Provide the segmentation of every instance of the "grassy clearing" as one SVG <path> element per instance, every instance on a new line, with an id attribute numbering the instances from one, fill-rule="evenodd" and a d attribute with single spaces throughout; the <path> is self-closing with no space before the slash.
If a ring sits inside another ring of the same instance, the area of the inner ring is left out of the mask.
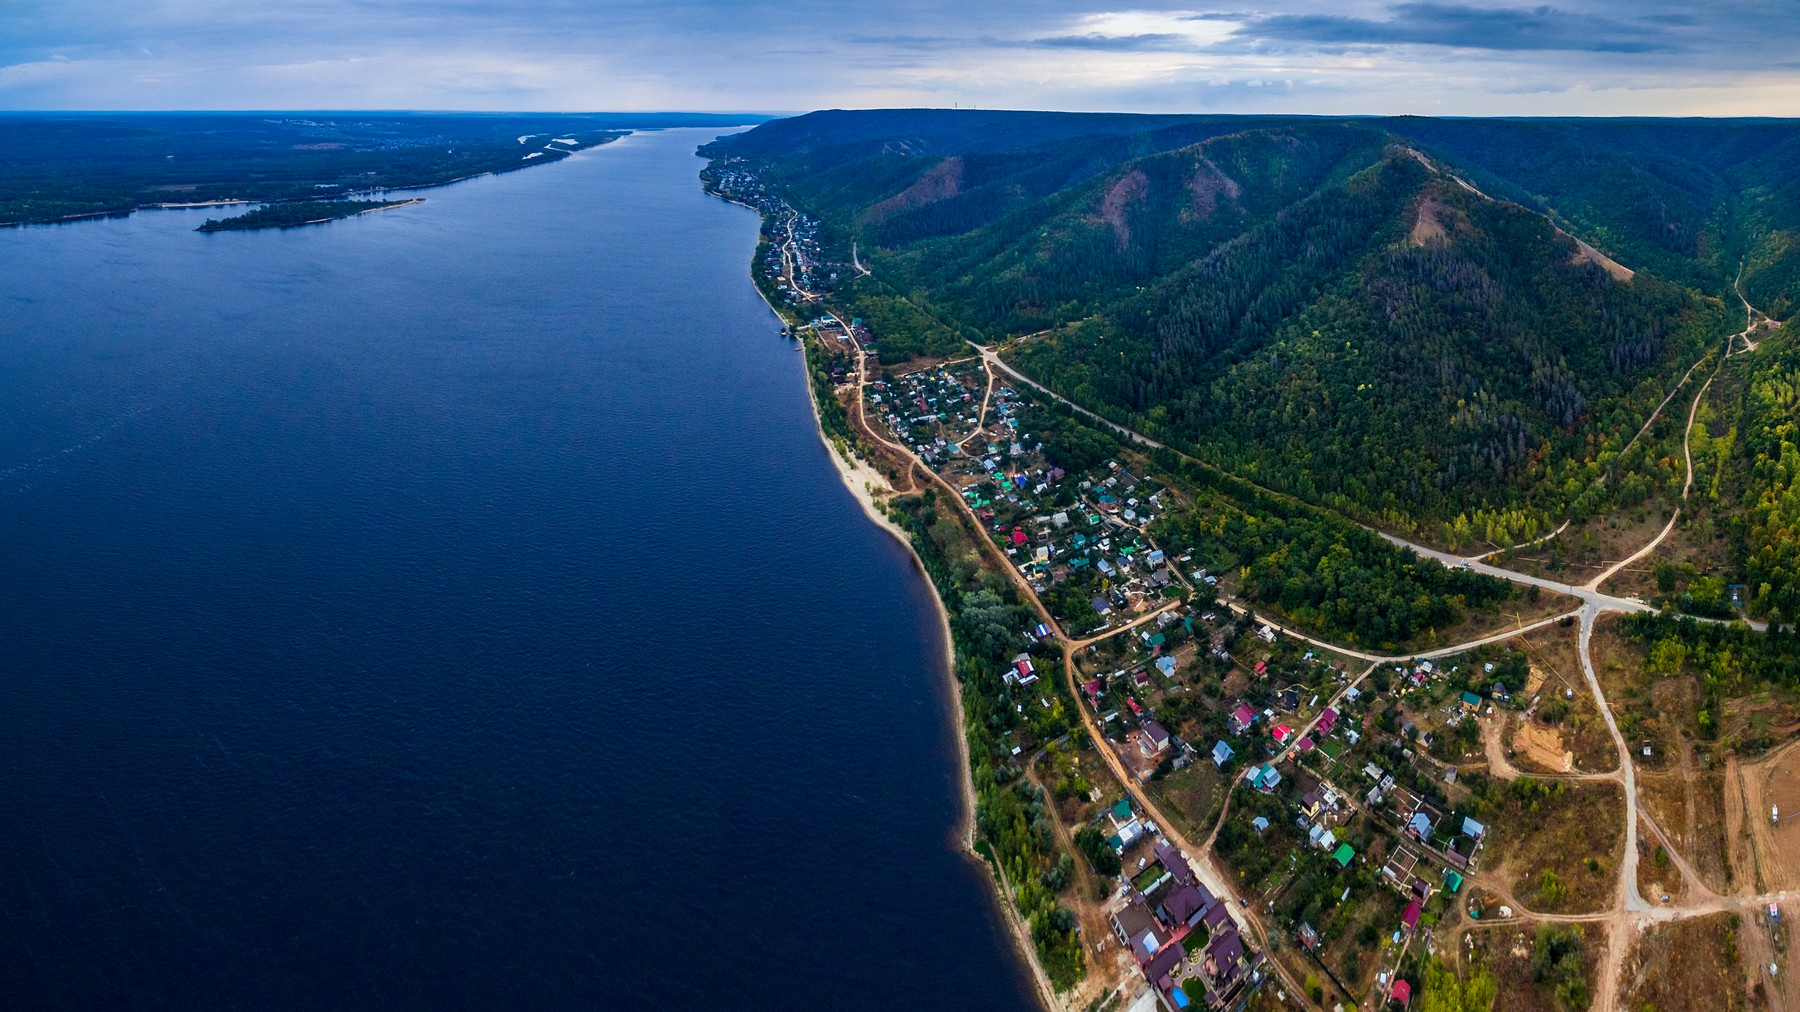
<path id="1" fill-rule="evenodd" d="M 1610 895 L 1622 854 L 1624 808 L 1621 790 L 1612 783 L 1545 782 L 1522 778 L 1505 788 L 1497 808 L 1487 820 L 1489 831 L 1489 868 L 1509 884 L 1514 896 L 1530 909 L 1548 913 L 1589 913 L 1603 909 Z"/>

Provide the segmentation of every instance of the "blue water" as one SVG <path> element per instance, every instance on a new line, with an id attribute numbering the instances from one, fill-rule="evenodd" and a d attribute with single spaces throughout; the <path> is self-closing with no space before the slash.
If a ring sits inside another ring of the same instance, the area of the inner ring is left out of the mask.
<path id="1" fill-rule="evenodd" d="M 204 210 L 0 233 L 0 1006 L 31 1008 L 1031 1008 L 1032 1000 L 979 866 L 953 851 L 959 776 L 929 590 L 901 548 L 859 513 L 815 437 L 798 356 L 748 282 L 756 216 L 702 195 L 692 150 L 709 132 L 641 134 L 565 162 L 427 192 L 424 204 L 291 231 L 195 234 Z"/>

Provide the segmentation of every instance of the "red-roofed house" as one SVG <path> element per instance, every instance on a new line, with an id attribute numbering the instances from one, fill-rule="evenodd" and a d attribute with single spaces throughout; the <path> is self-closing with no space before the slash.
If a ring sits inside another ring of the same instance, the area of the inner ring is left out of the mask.
<path id="1" fill-rule="evenodd" d="M 1410 998 L 1410 984 L 1403 979 L 1396 979 L 1390 993 L 1390 1000 L 1404 1005 L 1408 1003 Z"/>
<path id="2" fill-rule="evenodd" d="M 1417 929 L 1422 910 L 1421 906 L 1417 899 L 1409 902 L 1403 913 L 1401 920 L 1403 928 L 1409 932 Z"/>
<path id="3" fill-rule="evenodd" d="M 1231 718 L 1232 733 L 1241 734 L 1249 729 L 1255 718 L 1255 713 L 1248 705 L 1240 705 L 1233 713 Z"/>
<path id="4" fill-rule="evenodd" d="M 1275 727 L 1272 731 L 1272 735 L 1277 743 L 1285 744 L 1293 732 L 1284 724 Z"/>

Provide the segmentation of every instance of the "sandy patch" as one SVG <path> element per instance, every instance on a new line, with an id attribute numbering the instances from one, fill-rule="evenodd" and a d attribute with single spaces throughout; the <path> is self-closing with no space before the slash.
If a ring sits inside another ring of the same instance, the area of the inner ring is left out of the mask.
<path id="1" fill-rule="evenodd" d="M 1573 752 L 1565 748 L 1560 731 L 1554 728 L 1528 719 L 1521 726 L 1514 739 L 1514 751 L 1533 766 L 1543 771 L 1566 773 L 1572 771 L 1574 762 Z"/>

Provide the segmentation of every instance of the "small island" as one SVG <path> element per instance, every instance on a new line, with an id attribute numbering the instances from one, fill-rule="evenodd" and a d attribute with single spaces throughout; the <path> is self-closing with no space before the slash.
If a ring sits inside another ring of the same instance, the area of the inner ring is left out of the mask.
<path id="1" fill-rule="evenodd" d="M 340 200 L 336 201 L 305 201 L 269 204 L 241 215 L 223 219 L 208 219 L 195 231 L 206 232 L 271 228 L 287 228 L 330 221 L 358 214 L 422 202 L 423 198 L 412 198 L 407 200 L 387 201 Z"/>

